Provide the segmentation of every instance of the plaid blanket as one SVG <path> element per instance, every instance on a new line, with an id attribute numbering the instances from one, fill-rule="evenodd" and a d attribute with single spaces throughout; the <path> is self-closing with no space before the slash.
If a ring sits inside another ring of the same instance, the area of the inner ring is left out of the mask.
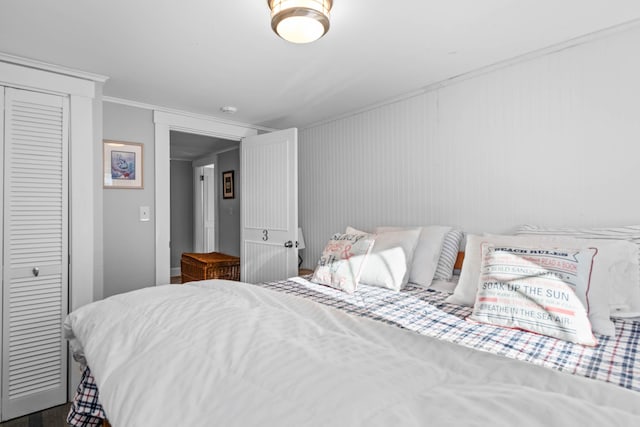
<path id="1" fill-rule="evenodd" d="M 383 288 L 363 285 L 352 295 L 301 279 L 295 278 L 291 280 L 263 283 L 256 285 L 266 288 L 299 296 L 355 314 L 414 331 L 420 334 L 503 356 L 578 375 L 607 382 L 640 392 L 640 320 L 614 320 L 616 337 L 596 336 L 598 343 L 597 347 L 588 347 L 533 333 L 466 321 L 473 308 L 445 303 L 446 293 L 409 284 L 400 292 L 394 292 Z"/>
<path id="2" fill-rule="evenodd" d="M 444 340 L 479 350 L 590 378 L 608 382 L 631 390 L 640 391 L 640 321 L 626 320 L 614 320 L 616 337 L 596 336 L 599 344 L 595 347 L 588 347 L 528 332 L 469 322 L 466 318 L 473 311 L 470 307 L 448 304 L 443 301 L 449 294 L 409 284 L 402 292 L 394 292 L 384 288 L 361 285 L 356 293 L 350 295 L 335 289 L 315 284 L 301 278 L 289 280 L 261 283 L 256 286 L 298 296 L 354 314 L 407 329 L 426 336 Z M 86 367 L 67 420 L 72 426 L 97 426 L 105 416 L 98 399 L 98 391 L 90 372 Z"/>
<path id="3" fill-rule="evenodd" d="M 69 425 L 81 427 L 98 426 L 102 426 L 103 421 L 106 417 L 98 397 L 98 390 L 93 377 L 90 372 L 89 368 L 85 368 L 82 374 L 81 380 L 76 392 L 67 417 L 67 422 Z"/>

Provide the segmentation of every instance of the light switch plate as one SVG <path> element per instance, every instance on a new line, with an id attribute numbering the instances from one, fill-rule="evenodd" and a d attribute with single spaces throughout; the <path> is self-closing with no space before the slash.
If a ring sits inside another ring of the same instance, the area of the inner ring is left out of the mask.
<path id="1" fill-rule="evenodd" d="M 147 206 L 141 206 L 139 209 L 139 220 L 142 221 L 150 221 L 150 208 Z"/>

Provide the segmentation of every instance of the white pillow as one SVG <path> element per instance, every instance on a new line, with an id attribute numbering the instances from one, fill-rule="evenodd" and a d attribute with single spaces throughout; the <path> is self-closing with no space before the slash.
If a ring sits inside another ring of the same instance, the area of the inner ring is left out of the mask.
<path id="1" fill-rule="evenodd" d="M 596 247 L 599 253 L 595 256 L 591 282 L 589 316 L 594 332 L 604 335 L 611 336 L 615 335 L 615 328 L 610 319 L 609 295 L 613 280 L 621 276 L 617 271 L 619 262 L 626 257 L 629 249 L 629 242 L 609 241 L 596 241 L 566 237 L 546 236 L 467 235 L 467 241 L 464 260 L 459 281 L 452 295 L 447 298 L 445 302 L 470 306 L 474 304 L 478 287 L 482 257 L 481 252 L 481 243 L 491 243 L 499 245 L 521 245 L 533 247 L 542 247 L 547 246 L 583 248 Z"/>
<path id="2" fill-rule="evenodd" d="M 312 277 L 311 281 L 320 284 L 336 288 L 351 294 L 356 291 L 363 268 L 374 242 L 373 236 L 368 234 L 341 234 L 337 233 L 331 238 L 325 247 Z"/>
<path id="3" fill-rule="evenodd" d="M 619 261 L 616 273 L 617 277 L 612 283 L 610 294 L 610 307 L 612 317 L 640 317 L 640 225 L 613 227 L 581 228 L 559 227 L 543 227 L 531 225 L 521 225 L 516 232 L 517 235 L 549 235 L 589 239 L 593 241 L 628 241 L 636 246 L 635 250 L 632 249 L 626 261 Z"/>
<path id="4" fill-rule="evenodd" d="M 383 287 L 398 291 L 407 284 L 414 253 L 421 230 L 417 229 L 383 232 L 375 235 L 374 244 L 360 278 L 360 283 Z M 347 226 L 346 234 L 366 234 L 366 233 Z"/>
<path id="5" fill-rule="evenodd" d="M 445 236 L 452 229 L 448 226 L 425 226 L 420 227 L 421 231 L 413 257 L 409 277 L 409 282 L 426 287 L 430 286 L 434 278 L 435 273 L 439 260 Z M 376 227 L 376 233 L 382 233 L 392 231 L 411 229 L 407 227 Z"/>
<path id="6" fill-rule="evenodd" d="M 584 345 L 595 346 L 597 342 L 594 337 L 588 315 L 589 299 L 591 291 L 590 282 L 593 260 L 598 249 L 549 248 L 526 247 L 519 245 L 496 245 L 483 242 L 481 271 L 477 295 L 473 312 L 469 319 L 494 325 L 521 329 Z"/>

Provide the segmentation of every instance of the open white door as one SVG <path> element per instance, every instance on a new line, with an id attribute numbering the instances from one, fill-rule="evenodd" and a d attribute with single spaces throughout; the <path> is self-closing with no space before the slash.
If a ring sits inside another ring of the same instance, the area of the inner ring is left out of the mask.
<path id="1" fill-rule="evenodd" d="M 204 167 L 193 167 L 193 189 L 194 207 L 193 214 L 194 212 L 193 244 L 194 242 L 193 252 L 200 253 L 204 252 L 204 237 L 203 229 L 204 225 L 203 214 L 204 210 L 203 205 L 203 179 Z"/>
<path id="2" fill-rule="evenodd" d="M 296 243 L 298 222 L 297 175 L 297 129 L 293 128 L 266 134 L 244 138 L 241 143 L 241 241 L 241 280 L 250 283 L 283 279 L 297 275 L 298 264 Z"/>
<path id="3" fill-rule="evenodd" d="M 214 168 L 213 165 L 203 167 L 204 182 L 202 180 L 203 190 L 203 245 L 204 249 L 203 252 L 212 252 L 216 250 L 215 230 L 216 210 L 216 202 L 215 183 Z"/>
<path id="4" fill-rule="evenodd" d="M 217 246 L 216 241 L 216 201 L 214 165 L 199 167 L 194 167 L 194 252 L 202 253 L 206 253 L 215 251 Z"/>

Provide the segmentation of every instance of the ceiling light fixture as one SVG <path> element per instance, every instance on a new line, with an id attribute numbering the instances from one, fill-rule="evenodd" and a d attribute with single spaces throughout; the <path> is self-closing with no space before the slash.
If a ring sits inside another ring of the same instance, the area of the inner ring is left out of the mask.
<path id="1" fill-rule="evenodd" d="M 220 107 L 220 111 L 227 114 L 234 114 L 237 112 L 237 108 L 233 106 L 222 106 L 224 107 Z"/>
<path id="2" fill-rule="evenodd" d="M 271 26 L 274 32 L 283 39 L 293 43 L 299 43 L 299 44 L 312 42 L 320 38 L 328 32 L 330 26 L 329 13 L 332 7 L 333 0 L 267 0 L 271 13 Z"/>

